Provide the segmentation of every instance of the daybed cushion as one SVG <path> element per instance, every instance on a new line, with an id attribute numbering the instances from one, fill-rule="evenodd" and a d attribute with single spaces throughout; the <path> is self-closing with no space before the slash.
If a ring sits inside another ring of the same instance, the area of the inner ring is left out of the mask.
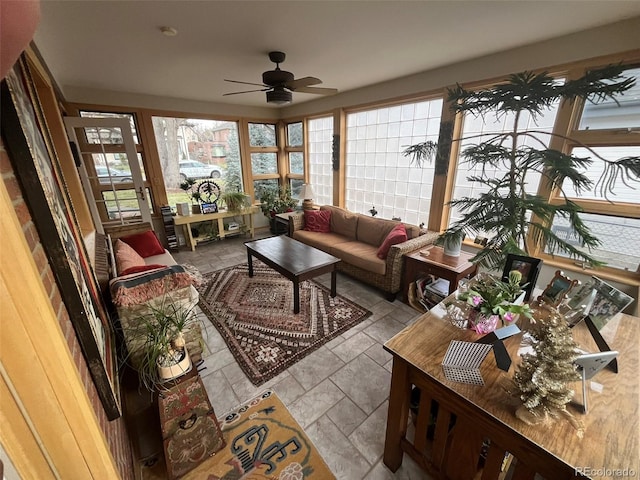
<path id="1" fill-rule="evenodd" d="M 382 244 L 377 251 L 378 258 L 385 260 L 390 249 L 393 244 L 394 245 L 407 241 L 407 233 L 404 224 L 400 223 L 393 228 L 388 234 Z"/>
<path id="2" fill-rule="evenodd" d="M 330 225 L 331 217 L 331 211 L 327 210 L 305 210 L 304 212 L 305 230 L 314 232 L 325 233 L 330 233 L 331 231 Z"/>
<path id="3" fill-rule="evenodd" d="M 145 258 L 156 255 L 160 255 L 164 253 L 165 249 L 160 243 L 154 231 L 148 229 L 147 231 L 140 233 L 122 237 L 119 239 L 132 247 L 141 257 Z"/>

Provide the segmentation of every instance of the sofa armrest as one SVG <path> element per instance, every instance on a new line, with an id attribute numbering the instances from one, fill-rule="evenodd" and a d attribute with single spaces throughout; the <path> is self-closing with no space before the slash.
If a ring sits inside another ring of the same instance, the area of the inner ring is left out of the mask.
<path id="1" fill-rule="evenodd" d="M 402 243 L 391 246 L 386 261 L 386 274 L 391 276 L 393 291 L 399 291 L 402 282 L 403 260 L 403 256 L 426 246 L 434 244 L 439 236 L 438 232 L 427 231 L 427 232 L 417 237 L 408 240 Z"/>
<path id="2" fill-rule="evenodd" d="M 304 229 L 305 223 L 304 219 L 304 215 L 290 215 L 289 218 L 289 226 L 288 233 L 291 238 L 295 231 Z"/>

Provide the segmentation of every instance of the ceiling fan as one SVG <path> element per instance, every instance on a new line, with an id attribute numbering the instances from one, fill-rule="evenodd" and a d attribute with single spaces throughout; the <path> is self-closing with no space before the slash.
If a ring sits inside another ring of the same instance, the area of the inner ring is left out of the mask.
<path id="1" fill-rule="evenodd" d="M 224 79 L 225 81 L 242 84 L 260 86 L 265 88 L 222 94 L 224 96 L 264 91 L 266 92 L 267 103 L 282 104 L 290 103 L 292 99 L 292 92 L 298 92 L 323 95 L 329 95 L 337 93 L 338 89 L 314 87 L 311 85 L 317 85 L 323 83 L 320 79 L 313 77 L 306 77 L 295 79 L 293 73 L 279 69 L 279 64 L 284 62 L 286 56 L 284 52 L 274 51 L 268 54 L 270 60 L 276 64 L 276 69 L 267 71 L 262 74 L 263 84 Z"/>

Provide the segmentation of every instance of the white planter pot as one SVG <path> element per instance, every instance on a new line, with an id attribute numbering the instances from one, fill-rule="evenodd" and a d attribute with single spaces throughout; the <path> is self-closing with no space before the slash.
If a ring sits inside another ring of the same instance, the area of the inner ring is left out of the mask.
<path id="1" fill-rule="evenodd" d="M 190 204 L 185 202 L 186 203 L 177 203 L 176 206 L 177 213 L 182 216 L 186 216 L 191 215 L 191 211 Z"/>
<path id="2" fill-rule="evenodd" d="M 166 381 L 174 379 L 185 374 L 190 371 L 192 367 L 192 363 L 187 350 L 184 348 L 184 355 L 183 359 L 179 362 L 175 364 L 168 366 L 164 366 L 158 365 L 158 369 L 160 378 Z"/>
<path id="3" fill-rule="evenodd" d="M 444 250 L 444 255 L 454 257 L 459 257 L 460 255 L 462 242 L 462 238 L 455 239 L 445 239 L 443 244 Z"/>

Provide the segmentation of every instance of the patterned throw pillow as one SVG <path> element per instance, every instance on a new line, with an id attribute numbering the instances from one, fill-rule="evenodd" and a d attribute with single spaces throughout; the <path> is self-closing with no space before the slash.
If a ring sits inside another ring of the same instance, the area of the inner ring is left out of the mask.
<path id="1" fill-rule="evenodd" d="M 121 237 L 121 240 L 133 248 L 141 257 L 146 258 L 151 256 L 164 254 L 165 250 L 163 246 L 160 243 L 156 235 L 151 229 L 142 233 Z"/>
<path id="2" fill-rule="evenodd" d="M 118 275 L 122 275 L 122 272 L 124 272 L 135 267 L 140 267 L 145 265 L 144 259 L 130 246 L 118 238 L 115 244 L 115 252 L 116 266 L 118 271 Z"/>
<path id="3" fill-rule="evenodd" d="M 331 211 L 327 210 L 305 210 L 304 213 L 305 225 L 304 230 L 315 232 L 324 233 L 331 233 L 330 225 L 331 215 Z"/>
<path id="4" fill-rule="evenodd" d="M 407 239 L 407 233 L 404 224 L 400 223 L 395 227 L 389 233 L 378 250 L 377 255 L 380 259 L 386 259 L 389 251 L 392 245 L 394 245 L 405 242 Z"/>

